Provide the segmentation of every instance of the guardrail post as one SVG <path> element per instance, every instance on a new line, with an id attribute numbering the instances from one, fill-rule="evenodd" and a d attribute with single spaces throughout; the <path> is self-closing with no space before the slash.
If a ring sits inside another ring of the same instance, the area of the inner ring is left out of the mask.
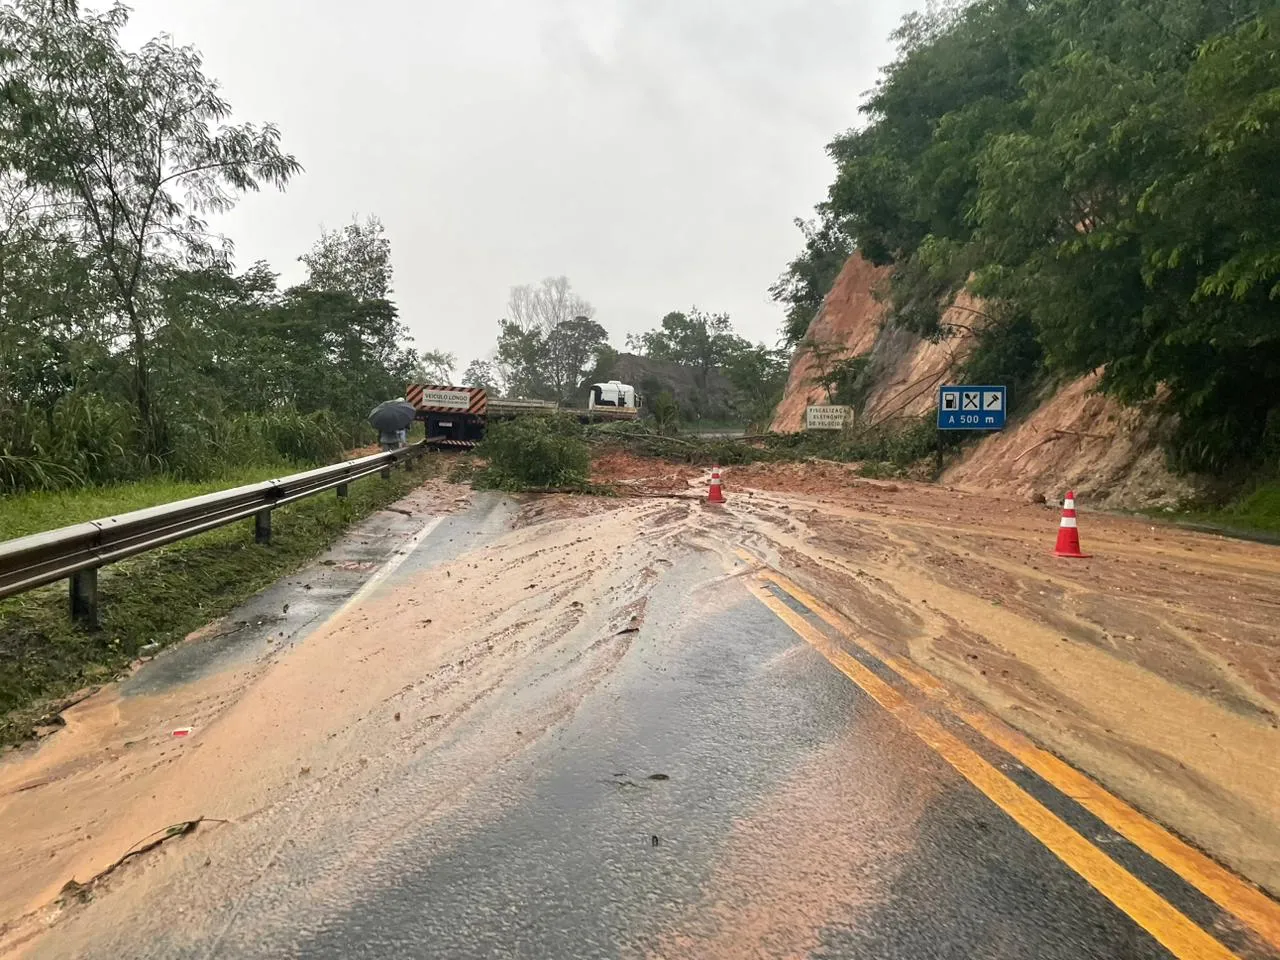
<path id="1" fill-rule="evenodd" d="M 381 479 L 388 480 L 391 478 L 391 466 L 386 466 L 381 469 L 380 474 Z"/>
<path id="2" fill-rule="evenodd" d="M 270 542 L 272 529 L 272 511 L 269 509 L 265 509 L 258 512 L 255 516 L 255 542 L 259 544 L 266 544 Z"/>
<path id="3" fill-rule="evenodd" d="M 346 499 L 349 491 L 347 483 L 340 483 L 336 488 L 337 497 Z"/>
<path id="4" fill-rule="evenodd" d="M 72 574 L 69 581 L 70 589 L 70 611 L 72 620 L 95 629 L 98 625 L 98 587 L 97 568 L 88 568 Z"/>

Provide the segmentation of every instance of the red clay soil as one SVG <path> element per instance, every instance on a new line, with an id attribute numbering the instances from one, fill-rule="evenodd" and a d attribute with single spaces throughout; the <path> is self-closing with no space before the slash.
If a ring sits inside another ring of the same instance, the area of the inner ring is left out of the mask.
<path id="1" fill-rule="evenodd" d="M 1169 473 L 1159 441 L 1163 422 L 1151 411 L 1124 406 L 1096 392 L 1097 373 L 1061 385 L 1033 410 L 1011 418 L 1008 429 L 967 447 L 963 460 L 948 471 L 947 482 L 979 490 L 996 489 L 1012 495 L 1057 497 L 1070 488 L 1089 495 L 1095 503 L 1115 507 L 1170 506 L 1195 496 L 1194 483 Z M 819 344 L 832 355 L 832 362 L 857 356 L 867 358 L 868 389 L 856 414 L 860 424 L 891 424 L 899 419 L 926 416 L 935 408 L 937 386 L 955 381 L 972 344 L 973 331 L 984 322 L 984 303 L 962 292 L 942 316 L 952 335 L 932 343 L 905 329 L 885 324 L 885 305 L 875 296 L 888 277 L 888 269 L 874 266 L 856 254 L 848 259 L 792 360 L 788 381 L 770 428 L 778 432 L 802 431 L 806 405 L 830 402 L 817 382 L 820 371 L 810 344 Z"/>

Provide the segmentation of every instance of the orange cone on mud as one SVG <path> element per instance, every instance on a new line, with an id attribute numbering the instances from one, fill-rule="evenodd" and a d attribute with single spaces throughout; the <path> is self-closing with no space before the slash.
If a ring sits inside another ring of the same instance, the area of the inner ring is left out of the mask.
<path id="1" fill-rule="evenodd" d="M 727 502 L 726 501 L 722 491 L 722 486 L 719 468 L 714 468 L 710 481 L 708 497 L 708 502 L 718 504 Z"/>
<path id="2" fill-rule="evenodd" d="M 1061 520 L 1054 554 L 1059 557 L 1072 558 L 1087 558 L 1092 556 L 1081 552 L 1074 498 L 1074 491 L 1069 491 L 1064 499 Z"/>

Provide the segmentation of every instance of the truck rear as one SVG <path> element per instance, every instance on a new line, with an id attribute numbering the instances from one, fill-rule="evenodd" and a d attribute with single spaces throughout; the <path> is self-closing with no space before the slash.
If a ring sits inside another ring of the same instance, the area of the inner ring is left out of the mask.
<path id="1" fill-rule="evenodd" d="M 521 416 L 555 414 L 560 408 L 552 401 L 515 398 L 488 398 L 486 389 L 480 388 L 413 384 L 406 389 L 406 399 L 417 411 L 416 419 L 426 423 L 426 438 L 429 445 L 442 448 L 470 449 L 483 439 L 489 423 Z"/>
<path id="2" fill-rule="evenodd" d="M 483 439 L 487 416 L 488 398 L 485 388 L 477 388 L 413 384 L 406 389 L 406 399 L 417 411 L 417 419 L 425 422 L 427 443 L 437 447 L 469 449 Z"/>

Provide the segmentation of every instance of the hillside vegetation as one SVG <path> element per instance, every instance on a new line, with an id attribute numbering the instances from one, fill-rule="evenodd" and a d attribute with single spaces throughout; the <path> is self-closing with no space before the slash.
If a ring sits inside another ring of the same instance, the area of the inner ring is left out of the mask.
<path id="1" fill-rule="evenodd" d="M 848 254 L 856 250 L 873 263 L 893 265 L 885 296 L 892 322 L 929 338 L 956 336 L 962 323 L 942 317 L 963 289 L 982 299 L 962 324 L 979 332 L 963 373 L 977 382 L 1004 382 L 1025 398 L 1037 384 L 1103 369 L 1100 387 L 1125 403 L 1152 403 L 1177 416 L 1166 447 L 1177 469 L 1246 475 L 1280 470 L 1280 181 L 1273 175 L 1280 137 L 1280 4 L 1256 0 L 1043 0 L 980 0 L 907 17 L 896 34 L 899 52 L 862 108 L 865 124 L 837 137 L 828 148 L 838 172 L 815 222 L 802 224 L 807 244 L 772 291 L 788 307 L 787 340 L 798 343 Z"/>

